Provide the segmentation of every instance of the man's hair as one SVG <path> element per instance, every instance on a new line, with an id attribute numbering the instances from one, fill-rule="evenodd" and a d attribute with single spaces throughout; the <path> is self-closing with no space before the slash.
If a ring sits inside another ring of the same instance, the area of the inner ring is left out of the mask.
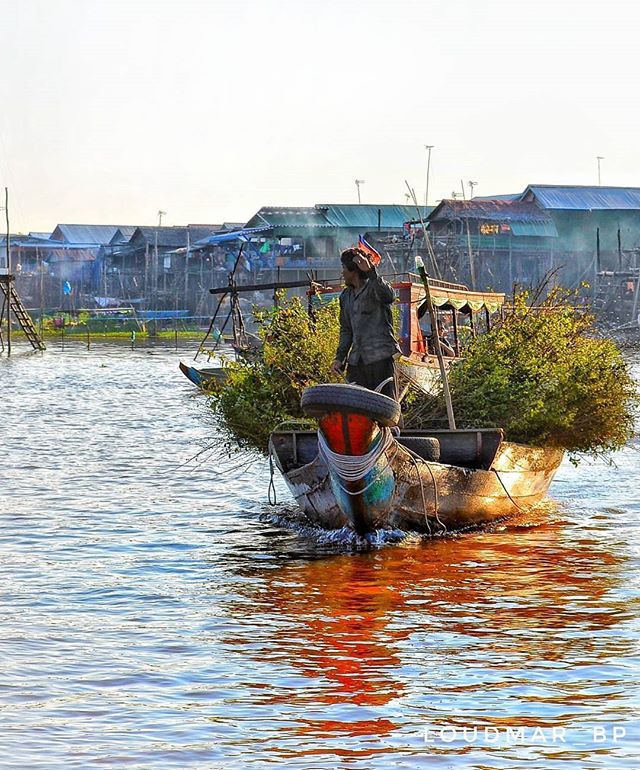
<path id="1" fill-rule="evenodd" d="M 358 248 L 349 248 L 342 251 L 340 258 L 342 263 L 348 270 L 357 272 L 361 278 L 366 277 L 367 273 L 360 269 L 355 262 L 356 257 L 364 254 Z"/>

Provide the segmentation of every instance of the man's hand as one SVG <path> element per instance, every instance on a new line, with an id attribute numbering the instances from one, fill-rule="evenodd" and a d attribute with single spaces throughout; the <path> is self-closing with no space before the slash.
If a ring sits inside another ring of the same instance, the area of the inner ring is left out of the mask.
<path id="1" fill-rule="evenodd" d="M 358 268 L 364 272 L 368 272 L 372 269 L 372 265 L 369 259 L 363 254 L 357 254 L 354 258 L 354 262 Z"/>
<path id="2" fill-rule="evenodd" d="M 332 363 L 331 367 L 331 371 L 338 375 L 342 375 L 343 367 L 342 363 L 340 361 L 336 360 Z"/>

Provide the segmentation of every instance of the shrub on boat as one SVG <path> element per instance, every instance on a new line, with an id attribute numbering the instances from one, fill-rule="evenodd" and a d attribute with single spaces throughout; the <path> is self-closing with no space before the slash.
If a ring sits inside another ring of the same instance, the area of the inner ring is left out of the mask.
<path id="1" fill-rule="evenodd" d="M 634 434 L 634 413 L 638 403 L 637 389 L 624 358 L 613 341 L 598 335 L 592 315 L 575 306 L 576 294 L 565 289 L 554 288 L 545 299 L 531 307 L 529 292 L 516 294 L 513 310 L 489 333 L 472 341 L 463 360 L 451 368 L 450 381 L 454 410 L 459 427 L 503 427 L 509 440 L 521 443 L 562 448 L 573 454 L 605 454 L 621 448 Z M 444 406 L 441 399 L 430 410 L 422 403 L 422 412 L 430 414 L 430 418 L 444 416 Z"/>
<path id="2" fill-rule="evenodd" d="M 225 383 L 216 387 L 212 395 L 213 411 L 218 414 L 229 439 L 239 442 L 242 446 L 266 451 L 270 433 L 280 423 L 295 420 L 305 420 L 307 425 L 316 426 L 304 417 L 300 404 L 302 393 L 308 386 L 337 380 L 331 369 L 338 343 L 339 331 L 339 309 L 337 300 L 317 306 L 310 315 L 299 298 L 280 298 L 277 308 L 253 310 L 260 336 L 264 343 L 262 359 L 253 362 L 239 361 L 230 364 L 228 377 Z"/>
<path id="3" fill-rule="evenodd" d="M 604 454 L 620 448 L 634 435 L 634 410 L 638 403 L 637 390 L 624 358 L 612 340 L 598 336 L 592 316 L 575 306 L 575 294 L 557 287 L 533 308 L 528 291 L 516 295 L 513 310 L 488 333 L 471 342 L 464 359 L 451 366 L 450 380 L 453 403 L 458 427 L 503 427 L 507 439 L 525 444 L 563 448 L 571 453 Z M 271 431 L 281 422 L 303 419 L 299 400 L 306 386 L 337 380 L 330 369 L 337 347 L 339 329 L 337 301 L 319 306 L 311 316 L 298 298 L 280 300 L 278 308 L 255 312 L 264 346 L 263 359 L 255 362 L 239 361 L 231 364 L 227 382 L 214 390 L 212 402 L 230 441 L 265 451 Z M 412 391 L 403 404 L 405 428 L 441 427 L 445 412 L 442 398 L 430 397 Z"/>

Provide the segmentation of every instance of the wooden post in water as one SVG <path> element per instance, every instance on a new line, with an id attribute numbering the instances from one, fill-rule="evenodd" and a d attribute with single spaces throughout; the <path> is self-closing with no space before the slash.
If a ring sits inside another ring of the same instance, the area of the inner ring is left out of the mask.
<path id="1" fill-rule="evenodd" d="M 456 426 L 447 374 L 438 333 L 436 315 L 432 300 L 427 276 L 422 259 L 418 254 L 416 257 L 416 267 L 421 278 L 425 289 L 427 307 L 429 314 L 432 332 L 431 335 L 439 365 L 447 413 L 448 422 L 450 430 L 456 430 Z"/>
<path id="2" fill-rule="evenodd" d="M 5 207 L 6 229 L 6 243 L 8 291 L 7 306 L 7 355 L 11 356 L 11 302 L 10 298 L 11 294 L 11 268 L 10 232 L 9 213 L 9 200 L 8 187 L 5 187 Z"/>
<path id="3" fill-rule="evenodd" d="M 637 316 L 638 304 L 640 293 L 640 269 L 635 274 L 635 286 L 634 299 L 631 317 L 631 321 L 637 321 Z"/>
<path id="4" fill-rule="evenodd" d="M 618 258 L 618 262 L 619 270 L 622 271 L 622 253 L 621 234 L 621 230 L 618 226 L 617 232 L 617 236 Z"/>
<path id="5" fill-rule="evenodd" d="M 460 351 L 459 330 L 457 318 L 457 312 L 455 307 L 452 312 L 452 324 L 454 336 L 454 347 L 456 354 L 456 356 L 460 357 Z"/>

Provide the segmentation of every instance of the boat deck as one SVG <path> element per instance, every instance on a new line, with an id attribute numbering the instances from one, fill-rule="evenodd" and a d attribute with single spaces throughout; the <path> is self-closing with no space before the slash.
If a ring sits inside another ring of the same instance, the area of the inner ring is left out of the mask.
<path id="1" fill-rule="evenodd" d="M 438 438 L 440 445 L 440 463 L 464 468 L 479 469 L 489 469 L 503 440 L 503 429 L 487 429 L 455 430 L 404 430 L 398 440 L 402 443 L 402 437 L 411 438 L 429 437 Z M 317 454 L 317 435 L 315 431 L 275 431 L 270 438 L 284 473 L 312 462 Z"/>

